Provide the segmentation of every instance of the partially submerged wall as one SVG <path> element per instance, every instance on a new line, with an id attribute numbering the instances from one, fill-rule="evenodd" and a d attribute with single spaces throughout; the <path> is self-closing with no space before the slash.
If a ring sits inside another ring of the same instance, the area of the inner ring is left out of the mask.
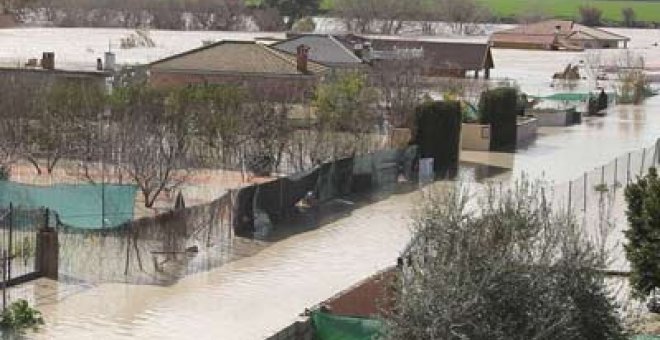
<path id="1" fill-rule="evenodd" d="M 461 134 L 461 149 L 469 151 L 490 151 L 491 135 L 491 128 L 489 124 L 463 124 Z"/>

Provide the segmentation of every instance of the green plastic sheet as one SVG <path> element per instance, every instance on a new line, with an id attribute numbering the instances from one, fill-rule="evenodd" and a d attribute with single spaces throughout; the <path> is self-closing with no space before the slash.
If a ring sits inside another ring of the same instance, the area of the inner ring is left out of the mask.
<path id="1" fill-rule="evenodd" d="M 36 186 L 4 181 L 0 181 L 0 206 L 6 207 L 11 204 L 18 208 L 47 208 L 56 213 L 61 223 L 69 227 L 84 229 L 95 229 L 115 227 L 133 219 L 133 212 L 135 203 L 136 187 L 131 185 L 99 184 L 88 184 L 74 185 L 64 184 L 49 186 Z"/>
<path id="2" fill-rule="evenodd" d="M 579 101 L 583 102 L 588 100 L 590 96 L 597 97 L 600 93 L 574 93 L 556 93 L 551 95 L 545 96 L 531 96 L 531 97 L 539 99 L 558 101 Z M 608 98 L 611 102 L 615 97 L 615 93 L 607 93 Z"/>
<path id="3" fill-rule="evenodd" d="M 312 322 L 315 333 L 315 339 L 322 340 L 371 340 L 380 338 L 383 331 L 383 325 L 381 321 L 374 319 L 334 315 L 318 311 L 312 312 Z"/>

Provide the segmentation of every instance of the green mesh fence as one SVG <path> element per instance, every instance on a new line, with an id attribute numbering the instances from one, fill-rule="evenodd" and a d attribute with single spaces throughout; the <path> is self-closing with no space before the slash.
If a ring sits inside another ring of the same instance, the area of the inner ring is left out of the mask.
<path id="1" fill-rule="evenodd" d="M 383 325 L 381 321 L 375 319 L 341 316 L 315 311 L 311 317 L 315 335 L 315 339 L 322 340 L 366 340 L 379 339 L 383 331 Z"/>
<path id="2" fill-rule="evenodd" d="M 551 95 L 545 96 L 530 96 L 534 98 L 557 101 L 586 101 L 592 96 L 597 97 L 598 93 L 593 94 L 589 93 L 556 93 Z M 615 98 L 615 93 L 609 92 L 607 94 L 609 99 L 611 100 Z"/>
<path id="3" fill-rule="evenodd" d="M 133 212 L 135 201 L 136 187 L 131 185 L 117 185 L 107 184 L 103 186 L 94 184 L 72 185 L 63 184 L 50 186 L 35 186 L 10 182 L 0 182 L 0 206 L 8 206 L 12 204 L 17 207 L 28 208 L 38 208 L 45 207 L 55 212 L 59 217 L 61 223 L 73 228 L 94 229 L 114 227 L 133 219 Z"/>
<path id="4" fill-rule="evenodd" d="M 660 340 L 660 336 L 656 335 L 636 335 L 631 338 L 631 340 Z"/>

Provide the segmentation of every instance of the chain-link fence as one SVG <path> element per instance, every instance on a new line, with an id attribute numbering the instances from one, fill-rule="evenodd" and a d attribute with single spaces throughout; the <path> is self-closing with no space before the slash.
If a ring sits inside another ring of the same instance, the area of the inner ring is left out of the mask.
<path id="1" fill-rule="evenodd" d="M 587 234 L 594 242 L 607 248 L 611 255 L 611 262 L 608 268 L 617 271 L 624 271 L 628 268 L 623 251 L 623 231 L 627 225 L 626 216 L 625 188 L 630 183 L 647 174 L 649 168 L 657 166 L 660 162 L 660 138 L 654 145 L 636 150 L 620 156 L 606 164 L 584 173 L 573 180 L 555 186 L 555 199 L 557 204 L 576 217 L 583 225 Z"/>

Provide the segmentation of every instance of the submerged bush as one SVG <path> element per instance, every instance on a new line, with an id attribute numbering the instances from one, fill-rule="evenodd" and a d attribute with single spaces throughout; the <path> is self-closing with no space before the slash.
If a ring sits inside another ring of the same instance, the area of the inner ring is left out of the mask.
<path id="1" fill-rule="evenodd" d="M 11 305 L 2 312 L 0 322 L 0 327 L 5 331 L 19 331 L 31 328 L 36 328 L 43 324 L 44 322 L 40 312 L 34 308 L 30 307 L 27 301 L 22 299 L 19 299 L 11 304 Z"/>

